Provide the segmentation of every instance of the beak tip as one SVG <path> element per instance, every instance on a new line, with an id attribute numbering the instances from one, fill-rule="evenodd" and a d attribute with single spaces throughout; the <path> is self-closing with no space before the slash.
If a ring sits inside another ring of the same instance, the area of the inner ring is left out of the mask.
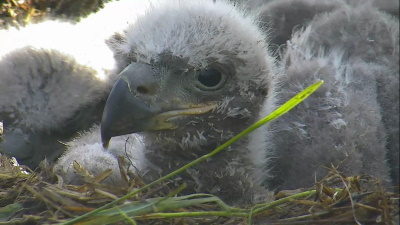
<path id="1" fill-rule="evenodd" d="M 102 144 L 103 148 L 107 150 L 109 146 L 109 140 L 105 141 L 103 139 Z"/>
<path id="2" fill-rule="evenodd" d="M 103 125 L 101 128 L 101 140 L 103 148 L 107 150 L 109 146 L 109 141 L 110 143 L 111 137 L 108 135 L 106 135 L 103 129 Z"/>

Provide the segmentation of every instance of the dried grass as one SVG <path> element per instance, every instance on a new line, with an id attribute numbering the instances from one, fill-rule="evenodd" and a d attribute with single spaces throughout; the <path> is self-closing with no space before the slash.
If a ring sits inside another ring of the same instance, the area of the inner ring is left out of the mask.
<path id="1" fill-rule="evenodd" d="M 119 204 L 82 221 L 79 224 L 221 224 L 308 224 L 396 224 L 399 216 L 399 196 L 384 189 L 380 180 L 366 175 L 351 177 L 346 177 L 332 167 L 328 176 L 316 183 L 315 187 L 307 189 L 277 192 L 275 201 L 249 206 L 229 206 L 213 195 L 197 194 L 176 197 L 179 191 L 185 187 L 184 182 L 181 187 L 166 194 L 160 191 L 160 186 L 141 192 Z M 41 166 L 40 172 L 32 171 L 17 164 L 14 160 L 2 155 L 0 159 L 0 224 L 54 224 L 63 223 L 93 210 L 103 205 L 111 202 L 144 185 L 138 177 L 129 177 L 127 185 L 123 187 L 108 186 L 101 183 L 111 172 L 107 170 L 95 178 L 80 165 L 76 167 L 77 172 L 81 174 L 86 181 L 85 185 L 66 185 L 61 178 L 52 172 L 52 168 L 44 161 Z"/>

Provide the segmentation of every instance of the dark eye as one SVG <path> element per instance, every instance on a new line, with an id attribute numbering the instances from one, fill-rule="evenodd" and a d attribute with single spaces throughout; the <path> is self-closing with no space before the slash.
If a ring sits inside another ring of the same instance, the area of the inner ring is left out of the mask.
<path id="1" fill-rule="evenodd" d="M 219 71 L 215 69 L 204 69 L 198 74 L 197 79 L 197 85 L 200 89 L 207 90 L 216 90 L 223 86 L 225 80 L 225 76 Z"/>

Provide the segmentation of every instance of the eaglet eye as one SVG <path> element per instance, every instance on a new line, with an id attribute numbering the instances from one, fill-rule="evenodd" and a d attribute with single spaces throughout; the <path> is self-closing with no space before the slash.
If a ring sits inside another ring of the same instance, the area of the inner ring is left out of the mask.
<path id="1" fill-rule="evenodd" d="M 197 76 L 197 87 L 203 90 L 210 90 L 210 91 L 219 89 L 220 88 L 224 85 L 226 78 L 226 76 L 219 71 L 215 69 L 205 69 L 200 72 Z"/>

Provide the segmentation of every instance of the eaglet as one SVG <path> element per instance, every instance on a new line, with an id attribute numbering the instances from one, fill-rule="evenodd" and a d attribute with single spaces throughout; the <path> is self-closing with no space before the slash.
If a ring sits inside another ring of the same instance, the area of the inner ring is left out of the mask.
<path id="1" fill-rule="evenodd" d="M 264 126 L 219 154 L 179 175 L 178 183 L 185 181 L 189 187 L 186 191 L 212 193 L 231 203 L 249 203 L 267 197 L 267 189 L 310 187 L 316 178 L 321 178 L 327 173 L 326 166 L 341 164 L 339 170 L 347 175 L 365 173 L 382 178 L 385 182 L 398 181 L 398 159 L 398 125 L 398 93 L 392 90 L 398 90 L 398 21 L 370 4 L 349 5 L 341 1 L 329 4 L 325 1 L 309 6 L 316 10 L 304 11 L 305 4 L 298 4 L 299 11 L 306 12 L 299 20 L 305 27 L 287 35 L 298 23 L 283 19 L 271 11 L 275 7 L 279 8 L 280 2 L 273 1 L 264 5 L 259 14 L 220 0 L 215 1 L 173 1 L 166 4 L 156 2 L 146 10 L 114 20 L 114 27 L 97 28 L 97 36 L 93 36 L 91 24 L 105 15 L 103 10 L 71 28 L 70 32 L 86 26 L 87 30 L 80 35 L 86 49 L 98 49 L 94 54 L 84 55 L 83 60 L 67 50 L 57 51 L 55 47 L 41 48 L 26 47 L 11 51 L 2 58 L 0 67 L 14 73 L 2 73 L 0 114 L 5 122 L 5 137 L 0 146 L 7 154 L 31 160 L 33 152 L 40 153 L 39 159 L 50 155 L 53 148 L 61 149 L 58 141 L 69 140 L 77 131 L 86 130 L 99 119 L 103 107 L 101 123 L 67 144 L 68 148 L 56 164 L 55 169 L 69 183 L 83 182 L 73 169 L 74 160 L 96 175 L 109 168 L 115 172 L 104 182 L 121 185 L 125 184 L 119 173 L 117 155 L 127 155 L 133 163 L 132 171 L 139 174 L 146 182 L 152 181 L 211 151 L 270 112 L 303 88 L 320 79 L 325 80 L 325 85 L 298 107 L 273 123 Z M 280 62 L 272 57 L 269 36 L 278 47 Z M 47 142 L 51 143 L 48 150 L 26 150 Z M 136 2 L 109 3 L 110 7 L 123 8 Z M 26 68 L 18 66 L 26 59 L 30 60 Z M 19 87 L 21 91 L 12 92 L 10 86 Z M 273 31 L 280 27 L 285 27 L 283 32 Z M 267 21 L 275 21 L 270 29 Z M 104 79 L 95 78 L 104 73 Z M 284 6 L 291 1 L 281 1 Z M 100 62 L 99 68 L 92 62 Z"/>

